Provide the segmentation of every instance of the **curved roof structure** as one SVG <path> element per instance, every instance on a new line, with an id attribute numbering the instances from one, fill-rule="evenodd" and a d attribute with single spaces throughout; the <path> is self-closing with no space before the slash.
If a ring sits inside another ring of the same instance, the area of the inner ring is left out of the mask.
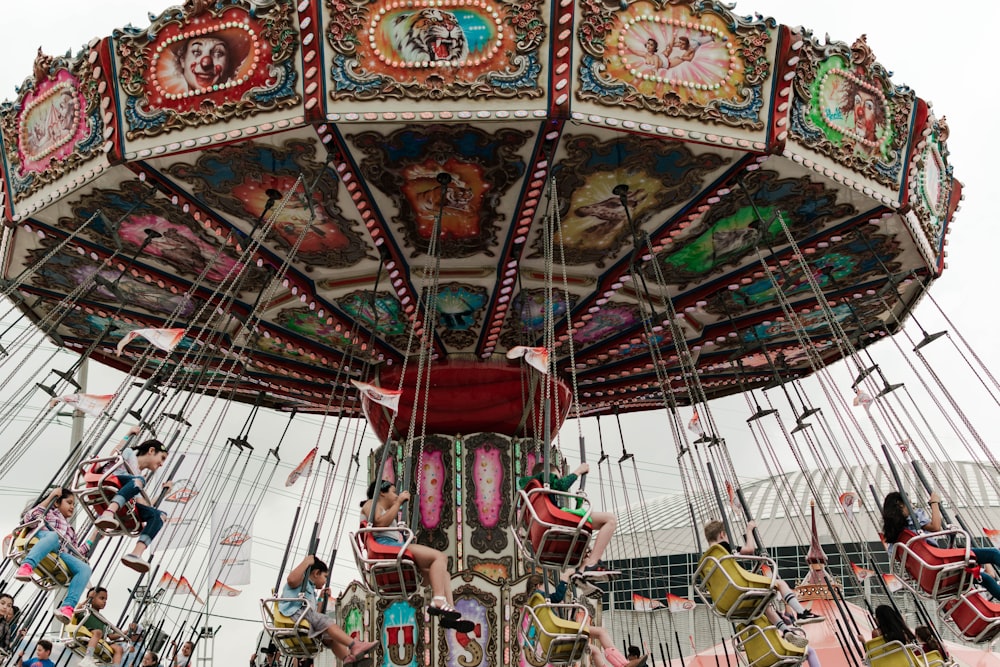
<path id="1" fill-rule="evenodd" d="M 835 542 L 821 516 L 828 515 L 832 528 L 841 536 L 848 535 L 844 512 L 839 501 L 839 495 L 853 487 L 850 478 L 874 485 L 880 498 L 896 487 L 893 481 L 882 474 L 878 466 L 853 466 L 849 469 L 840 468 L 830 471 L 792 472 L 746 484 L 741 489 L 762 533 L 762 538 L 769 547 L 809 544 L 811 490 L 809 480 L 822 492 L 817 507 L 817 526 L 821 543 Z M 635 505 L 618 514 L 619 526 L 616 535 L 614 558 L 696 552 L 697 548 L 693 535 L 688 497 L 681 495 L 670 495 L 651 500 L 642 505 Z M 994 519 L 993 525 L 1000 525 L 1000 496 L 991 480 L 997 475 L 992 467 L 968 461 L 932 465 L 929 477 L 942 480 L 942 485 L 952 489 L 961 489 L 963 495 L 954 499 L 959 505 L 953 511 L 958 513 L 967 508 L 974 508 L 977 514 L 982 512 Z M 877 529 L 866 513 L 876 503 L 869 492 L 860 495 L 855 518 L 871 541 L 878 541 Z M 718 516 L 714 500 L 698 495 L 693 499 L 696 516 Z M 874 508 L 874 516 L 878 517 L 879 509 Z"/>
<path id="2" fill-rule="evenodd" d="M 831 43 L 768 18 L 744 16 L 718 0 L 558 2 L 553 0 L 191 1 L 151 18 L 151 25 L 119 29 L 71 57 L 40 57 L 14 100 L 0 107 L 3 216 L 13 230 L 1 274 L 27 314 L 63 345 L 144 376 L 160 372 L 203 392 L 228 383 L 236 400 L 254 400 L 259 390 L 300 409 L 334 408 L 361 414 L 350 379 L 371 380 L 373 368 L 402 364 L 414 351 L 412 336 L 430 329 L 427 350 L 438 357 L 499 361 L 512 346 L 544 344 L 545 313 L 554 315 L 555 367 L 564 378 L 574 370 L 585 414 L 661 406 L 665 390 L 687 404 L 684 367 L 693 363 L 708 399 L 771 382 L 776 371 L 793 378 L 845 354 L 845 339 L 861 347 L 893 331 L 944 267 L 944 238 L 962 195 L 947 149 L 948 128 L 911 89 L 893 80 L 864 39 Z M 188 330 L 179 352 L 148 359 L 133 346 L 116 355 L 115 344 L 132 329 L 178 327 Z M 191 54 L 210 43 L 222 53 L 216 71 L 201 71 Z"/>

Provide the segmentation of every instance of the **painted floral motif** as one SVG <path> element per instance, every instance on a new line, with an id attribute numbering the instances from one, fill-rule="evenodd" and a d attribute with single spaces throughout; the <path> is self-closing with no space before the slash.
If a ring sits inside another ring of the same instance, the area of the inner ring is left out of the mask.
<path id="1" fill-rule="evenodd" d="M 557 323 L 565 316 L 567 309 L 565 301 L 559 300 L 550 302 L 546 308 L 546 291 L 542 289 L 530 289 L 519 292 L 513 299 L 505 328 L 500 339 L 501 343 L 509 349 L 518 345 L 529 345 L 541 335 L 547 311 Z M 576 301 L 576 296 L 571 294 L 571 307 Z"/>
<path id="2" fill-rule="evenodd" d="M 639 312 L 636 306 L 628 304 L 616 304 L 608 303 L 601 307 L 585 325 L 574 332 L 573 337 L 575 344 L 582 346 L 590 346 L 629 330 L 639 323 Z"/>
<path id="3" fill-rule="evenodd" d="M 439 286 L 436 304 L 439 334 L 444 342 L 452 349 L 462 349 L 473 345 L 477 339 L 477 327 L 482 316 L 483 309 L 488 299 L 487 289 L 481 287 L 457 283 L 448 283 Z"/>
<path id="4" fill-rule="evenodd" d="M 538 51 L 547 31 L 540 12 L 541 0 L 504 1 L 500 0 L 478 0 L 474 3 L 461 0 L 417 1 L 405 4 L 389 0 L 327 0 L 326 6 L 330 14 L 326 37 L 333 50 L 330 94 L 333 99 L 416 98 L 450 99 L 499 97 L 506 98 L 534 98 L 544 94 L 538 80 L 541 70 Z"/>
<path id="5" fill-rule="evenodd" d="M 355 265 L 367 256 L 367 247 L 352 222 L 345 218 L 338 204 L 339 181 L 315 160 L 315 145 L 310 142 L 289 139 L 280 148 L 252 142 L 229 145 L 217 150 L 200 153 L 195 163 L 175 163 L 167 168 L 168 173 L 191 184 L 198 197 L 241 222 L 242 231 L 247 232 L 265 221 L 270 224 L 269 239 L 289 251 L 297 246 L 295 260 L 305 263 L 309 271 L 312 265 L 335 268 L 342 268 Z M 281 195 L 264 217 L 270 190 Z"/>
<path id="6" fill-rule="evenodd" d="M 807 32 L 794 79 L 794 95 L 789 136 L 810 148 L 828 156 L 870 178 L 893 188 L 899 187 L 915 96 L 909 88 L 893 86 L 889 74 L 875 59 L 863 35 L 850 47 L 843 43 L 821 44 Z"/>
<path id="7" fill-rule="evenodd" d="M 946 141 L 950 132 L 945 117 L 938 120 L 931 117 L 928 124 L 930 133 L 914 160 L 916 168 L 915 172 L 911 178 L 909 199 L 920 222 L 928 241 L 940 259 L 943 255 L 943 247 L 945 231 L 954 208 L 953 197 L 956 185 L 952 166 L 949 161 L 949 152 Z"/>
<path id="8" fill-rule="evenodd" d="M 771 68 L 766 51 L 776 24 L 738 18 L 719 2 L 703 2 L 691 7 L 677 1 L 645 0 L 626 4 L 592 1 L 582 3 L 583 10 L 577 37 L 585 54 L 580 66 L 582 87 L 577 94 L 581 100 L 591 100 L 611 106 L 626 106 L 728 125 L 762 129 L 763 87 Z"/>
<path id="9" fill-rule="evenodd" d="M 186 6 L 185 11 L 167 10 L 145 30 L 127 29 L 113 33 L 113 43 L 119 62 L 118 81 L 123 93 L 128 138 L 151 137 L 184 127 L 196 126 L 293 106 L 301 100 L 295 90 L 296 74 L 293 57 L 298 46 L 293 21 L 295 9 L 292 0 L 274 0 L 263 7 L 238 0 L 227 4 L 194 3 Z"/>
<path id="10" fill-rule="evenodd" d="M 348 139 L 366 155 L 359 166 L 364 178 L 390 198 L 396 207 L 398 213 L 382 215 L 401 225 L 406 246 L 420 253 L 427 253 L 432 232 L 439 214 L 441 218 L 439 252 L 443 258 L 458 258 L 480 253 L 491 254 L 498 224 L 502 217 L 497 208 L 500 199 L 525 171 L 524 160 L 518 153 L 530 137 L 529 133 L 511 129 L 501 129 L 492 134 L 468 125 L 431 126 L 399 129 L 386 137 L 374 131 L 348 135 Z M 450 176 L 449 182 L 443 185 L 436 180 L 442 172 Z"/>

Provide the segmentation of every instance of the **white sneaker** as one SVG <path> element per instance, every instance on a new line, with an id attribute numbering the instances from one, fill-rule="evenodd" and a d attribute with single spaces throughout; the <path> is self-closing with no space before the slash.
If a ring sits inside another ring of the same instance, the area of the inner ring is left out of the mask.
<path id="1" fill-rule="evenodd" d="M 100 667 L 96 660 L 92 657 L 88 656 L 84 656 L 78 664 L 78 667 Z"/>

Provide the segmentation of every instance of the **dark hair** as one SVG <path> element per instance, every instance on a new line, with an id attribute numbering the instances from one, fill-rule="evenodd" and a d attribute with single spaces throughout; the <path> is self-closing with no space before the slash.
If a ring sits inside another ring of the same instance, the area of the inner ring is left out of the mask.
<path id="1" fill-rule="evenodd" d="M 627 657 L 631 659 L 632 658 L 637 658 L 641 657 L 641 651 L 639 647 L 635 646 L 629 646 L 627 650 Z"/>
<path id="2" fill-rule="evenodd" d="M 314 558 L 313 562 L 311 566 L 311 570 L 316 572 L 325 573 L 329 571 L 327 564 L 318 558 Z"/>
<path id="3" fill-rule="evenodd" d="M 37 646 L 51 652 L 53 645 L 51 641 L 44 639 L 42 639 L 37 642 Z"/>
<path id="4" fill-rule="evenodd" d="M 90 592 L 91 595 L 95 596 L 103 592 L 107 594 L 107 590 L 105 587 L 101 586 L 95 586 Z"/>
<path id="5" fill-rule="evenodd" d="M 54 504 L 57 505 L 61 503 L 66 499 L 74 496 L 73 491 L 64 487 L 61 487 L 61 491 L 59 495 L 54 499 Z"/>
<path id="6" fill-rule="evenodd" d="M 896 490 L 887 494 L 883 502 L 882 511 L 882 533 L 887 543 L 893 543 L 897 541 L 901 532 L 907 528 L 909 523 L 908 519 L 903 512 L 905 505 L 902 494 Z"/>
<path id="7" fill-rule="evenodd" d="M 724 522 L 718 520 L 714 520 L 705 524 L 704 531 L 707 541 L 712 542 L 716 542 L 720 540 L 725 528 Z"/>
<path id="8" fill-rule="evenodd" d="M 875 615 L 876 623 L 884 638 L 887 642 L 892 641 L 898 641 L 904 644 L 915 643 L 915 637 L 906 624 L 899 612 L 891 606 L 887 605 L 879 605 L 875 610 Z"/>
<path id="9" fill-rule="evenodd" d="M 154 662 L 158 664 L 159 662 L 159 658 L 158 654 L 151 650 L 150 650 L 145 653 L 152 656 Z"/>
<path id="10" fill-rule="evenodd" d="M 527 588 L 529 595 L 543 586 L 544 582 L 544 578 L 542 574 L 538 573 L 533 573 L 526 579 Z"/>
<path id="11" fill-rule="evenodd" d="M 367 488 L 367 499 L 373 499 L 374 497 L 376 487 L 378 484 L 380 493 L 387 493 L 389 489 L 395 485 L 394 483 L 384 479 L 380 480 L 372 481 Z"/>
<path id="12" fill-rule="evenodd" d="M 152 450 L 158 452 L 167 452 L 167 450 L 163 444 L 163 443 L 155 439 L 151 439 L 143 442 L 133 448 L 136 452 L 137 457 L 147 454 Z"/>
<path id="13" fill-rule="evenodd" d="M 7 593 L 0 593 L 0 599 L 7 598 L 11 600 L 12 603 L 14 599 L 13 596 Z"/>

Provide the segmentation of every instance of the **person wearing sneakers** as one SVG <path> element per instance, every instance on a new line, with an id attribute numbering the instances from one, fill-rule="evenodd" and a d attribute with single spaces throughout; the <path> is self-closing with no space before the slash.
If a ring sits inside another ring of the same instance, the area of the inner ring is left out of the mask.
<path id="1" fill-rule="evenodd" d="M 123 463 L 115 472 L 122 485 L 107 508 L 95 522 L 95 528 L 104 531 L 116 530 L 120 526 L 116 513 L 131 499 L 136 498 L 135 511 L 143 527 L 136 544 L 131 553 L 124 555 L 121 560 L 124 565 L 141 573 L 149 571 L 149 562 L 142 556 L 162 527 L 165 513 L 145 503 L 141 495 L 147 479 L 141 473 L 142 469 L 153 473 L 161 467 L 167 458 L 167 451 L 161 442 L 154 439 L 145 441 L 134 447 L 127 446 L 139 431 L 139 427 L 133 427 L 111 453 L 116 454 L 120 452 Z"/>
<path id="2" fill-rule="evenodd" d="M 123 635 L 108 634 L 108 623 L 95 616 L 91 615 L 84 620 L 83 626 L 90 631 L 91 636 L 88 642 L 85 656 L 78 662 L 78 667 L 98 667 L 99 664 L 94 657 L 97 646 L 102 639 L 106 639 L 109 643 L 125 639 Z M 104 587 L 96 586 L 88 596 L 88 601 L 77 612 L 81 617 L 86 615 L 88 607 L 100 615 L 107 603 L 108 593 Z M 112 665 L 116 667 L 121 666 L 124 652 L 121 644 L 111 643 L 113 654 Z"/>
<path id="3" fill-rule="evenodd" d="M 345 664 L 349 664 L 359 661 L 377 644 L 353 639 L 327 616 L 317 611 L 317 589 L 325 596 L 329 593 L 326 587 L 329 572 L 326 564 L 311 554 L 305 557 L 287 576 L 280 597 L 287 599 L 279 604 L 279 610 L 284 616 L 295 617 L 301 612 L 303 605 L 309 605 L 303 619 L 309 624 L 310 638 L 317 638 Z"/>
<path id="4" fill-rule="evenodd" d="M 616 516 L 609 512 L 590 512 L 590 523 L 596 534 L 590 550 L 576 573 L 577 578 L 594 579 L 605 579 L 620 574 L 620 572 L 608 570 L 601 561 L 601 557 L 611 540 L 617 524 Z M 568 492 L 579 477 L 589 472 L 589 465 L 585 461 L 572 473 L 564 477 L 558 477 L 550 472 L 548 478 L 548 486 L 555 491 Z M 545 462 L 539 462 L 534 466 L 531 476 L 518 478 L 519 488 L 525 488 L 530 481 L 534 479 L 545 484 Z M 581 512 L 574 508 L 562 508 L 569 512 L 578 513 Z"/>
<path id="5" fill-rule="evenodd" d="M 720 544 L 730 553 L 737 553 L 741 555 L 752 555 L 756 549 L 753 533 L 757 523 L 753 521 L 748 522 L 745 535 L 746 543 L 736 552 L 729 542 L 724 523 L 716 520 L 705 524 L 704 533 L 709 546 Z M 824 620 L 824 618 L 804 608 L 789 585 L 781 579 L 776 577 L 775 581 L 777 590 L 784 602 L 792 611 L 795 615 L 795 625 L 802 625 Z M 792 643 L 797 645 L 806 641 L 804 637 L 795 632 L 772 607 L 768 606 L 766 613 L 769 622 L 775 626 Z"/>
<path id="6" fill-rule="evenodd" d="M 74 528 L 68 522 L 75 510 L 75 498 L 71 491 L 56 486 L 44 500 L 26 513 L 22 519 L 23 524 L 43 517 L 44 524 L 37 534 L 37 541 L 27 554 L 15 575 L 15 580 L 30 581 L 38 564 L 48 555 L 55 552 L 65 564 L 71 576 L 65 597 L 54 615 L 64 625 L 73 617 L 74 609 L 86 587 L 92 572 L 88 562 L 71 552 L 71 548 L 85 558 L 90 552 L 99 535 L 95 533 L 83 543 L 79 543 Z"/>
<path id="7" fill-rule="evenodd" d="M 460 632 L 471 632 L 476 625 L 471 621 L 462 619 L 459 611 L 454 606 L 446 555 L 440 551 L 427 546 L 411 543 L 407 548 L 426 583 L 430 586 L 433 598 L 427 610 L 430 615 L 440 617 L 440 626 Z M 382 528 L 396 527 L 401 505 L 411 498 L 409 491 L 398 493 L 394 484 L 386 480 L 381 480 L 378 484 L 374 481 L 367 488 L 367 500 L 363 501 L 361 511 L 362 521 L 367 521 L 371 515 L 372 502 L 376 504 L 374 526 Z M 396 531 L 388 531 L 376 535 L 376 541 L 383 545 L 400 547 L 404 545 L 402 532 Z M 373 501 L 377 490 L 378 496 Z"/>
<path id="8" fill-rule="evenodd" d="M 21 662 L 22 667 L 55 667 L 54 663 L 49 659 L 50 657 L 53 645 L 49 640 L 42 639 L 37 642 L 35 656 L 30 658 L 24 659 L 24 651 L 19 652 L 18 658 Z"/>

